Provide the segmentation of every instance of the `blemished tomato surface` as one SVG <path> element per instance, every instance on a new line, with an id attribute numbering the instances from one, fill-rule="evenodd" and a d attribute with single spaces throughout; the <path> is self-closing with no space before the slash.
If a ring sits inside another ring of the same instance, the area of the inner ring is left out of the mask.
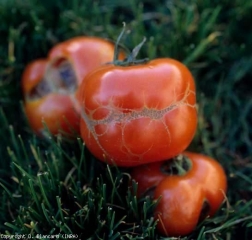
<path id="1" fill-rule="evenodd" d="M 58 44 L 50 50 L 46 59 L 38 59 L 28 64 L 23 73 L 22 78 L 22 86 L 24 97 L 24 104 L 27 117 L 32 128 L 37 134 L 42 135 L 45 131 L 44 124 L 52 134 L 56 135 L 63 132 L 66 136 L 79 134 L 80 122 L 80 118 L 78 105 L 75 100 L 75 95 L 79 86 L 86 74 L 97 67 L 112 61 L 114 56 L 114 44 L 106 40 L 94 37 L 77 37 Z M 124 59 L 124 53 L 120 52 L 119 59 Z"/>
<path id="2" fill-rule="evenodd" d="M 169 236 L 180 236 L 187 235 L 195 229 L 199 221 L 203 220 L 206 217 L 212 217 L 216 212 L 224 200 L 227 189 L 227 181 L 225 172 L 221 165 L 215 160 L 205 155 L 191 152 L 185 152 L 181 154 L 188 158 L 191 167 L 182 175 L 172 174 L 173 168 L 169 169 L 170 160 L 139 166 L 133 169 L 131 173 L 132 178 L 138 183 L 138 189 L 137 196 L 140 197 L 144 196 L 150 192 L 149 189 L 152 189 L 153 199 L 160 199 L 154 213 L 155 219 L 159 219 L 157 226 L 158 230 L 164 235 Z"/>
<path id="3" fill-rule="evenodd" d="M 53 134 L 57 134 L 61 130 L 70 133 L 79 133 L 79 122 L 80 118 L 76 111 L 73 107 L 73 104 L 69 96 L 65 94 L 61 94 L 50 92 L 46 83 L 42 83 L 47 63 L 47 59 L 38 59 L 29 64 L 26 68 L 23 74 L 23 90 L 25 97 L 24 107 L 26 115 L 32 129 L 39 135 L 43 135 L 45 124 L 48 129 Z"/>
<path id="4" fill-rule="evenodd" d="M 115 164 L 119 166 L 134 166 L 150 162 L 164 160 L 175 156 L 184 150 L 189 144 L 194 136 L 197 124 L 196 98 L 195 93 L 195 85 L 193 77 L 189 70 L 180 62 L 172 59 L 164 58 L 150 61 L 145 64 L 126 66 L 120 66 L 110 65 L 99 68 L 87 75 L 80 87 L 79 92 L 80 106 L 82 110 L 81 129 L 81 135 L 87 147 L 97 158 L 110 164 Z"/>

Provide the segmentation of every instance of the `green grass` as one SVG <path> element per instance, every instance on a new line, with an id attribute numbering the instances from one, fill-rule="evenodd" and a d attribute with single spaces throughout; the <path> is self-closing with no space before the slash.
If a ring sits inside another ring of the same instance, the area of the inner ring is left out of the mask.
<path id="1" fill-rule="evenodd" d="M 252 114 L 251 90 L 249 86 L 252 76 L 252 33 L 251 29 L 252 15 L 252 2 L 247 0 L 221 1 L 206 0 L 188 1 L 180 0 L 176 1 L 150 0 L 137 1 L 105 0 L 95 1 L 65 0 L 45 1 L 31 0 L 0 0 L 0 139 L 0 234 L 32 234 L 78 234 L 79 239 L 163 239 L 155 229 L 156 222 L 152 219 L 152 211 L 156 203 L 147 198 L 138 201 L 132 192 L 128 189 L 129 169 L 110 167 L 98 161 L 89 153 L 80 139 L 69 141 L 51 138 L 47 140 L 40 139 L 33 134 L 28 125 L 22 107 L 22 94 L 20 86 L 20 80 L 22 72 L 27 63 L 36 58 L 45 57 L 49 49 L 58 42 L 79 35 L 90 35 L 111 39 L 115 41 L 122 28 L 122 21 L 126 22 L 130 33 L 124 37 L 123 44 L 131 49 L 146 37 L 147 41 L 139 53 L 139 57 L 147 57 L 151 59 L 159 57 L 172 57 L 184 62 L 193 73 L 197 86 L 197 99 L 199 111 L 198 131 L 190 147 L 191 150 L 207 154 L 219 160 L 227 172 L 229 188 L 226 201 L 215 217 L 202 222 L 192 234 L 182 239 L 252 239 Z"/>

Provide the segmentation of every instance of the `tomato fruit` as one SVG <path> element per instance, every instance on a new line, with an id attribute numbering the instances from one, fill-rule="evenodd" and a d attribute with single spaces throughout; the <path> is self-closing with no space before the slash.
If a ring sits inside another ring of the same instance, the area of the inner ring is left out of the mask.
<path id="1" fill-rule="evenodd" d="M 195 95 L 195 85 L 193 77 L 189 70 L 180 62 L 172 59 L 164 58 L 150 61 L 144 64 L 140 64 L 125 66 L 110 65 L 101 67 L 89 73 L 85 78 L 80 87 L 79 93 L 80 107 L 82 108 L 81 131 L 81 135 L 86 145 L 93 155 L 99 159 L 110 164 L 115 164 L 119 166 L 134 166 L 146 163 L 164 160 L 175 156 L 184 150 L 189 144 L 194 136 L 197 124 L 196 98 Z"/>
<path id="2" fill-rule="evenodd" d="M 41 135 L 45 134 L 44 123 L 50 132 L 54 135 L 61 133 L 65 135 L 75 135 L 79 133 L 79 129 L 80 119 L 78 106 L 74 100 L 78 87 L 87 73 L 99 66 L 113 60 L 114 52 L 114 44 L 106 40 L 94 37 L 77 37 L 58 44 L 49 51 L 47 59 L 38 59 L 29 64 L 25 69 L 22 76 L 22 86 L 24 97 L 24 106 L 27 117 L 32 128 L 37 134 Z M 120 52 L 119 58 L 124 58 L 124 53 Z"/>
<path id="3" fill-rule="evenodd" d="M 133 169 L 131 174 L 132 178 L 138 183 L 138 197 L 144 196 L 151 192 L 147 190 L 152 189 L 152 197 L 155 199 L 160 199 L 154 212 L 155 219 L 158 219 L 157 229 L 164 235 L 169 236 L 181 236 L 186 235 L 193 231 L 199 222 L 206 217 L 210 217 L 214 215 L 224 200 L 227 189 L 227 182 L 226 175 L 221 165 L 215 160 L 207 156 L 201 154 L 189 152 L 185 152 L 180 156 L 181 160 L 170 160 L 139 166 Z M 187 169 L 182 172 L 175 163 L 179 162 L 180 166 Z"/>

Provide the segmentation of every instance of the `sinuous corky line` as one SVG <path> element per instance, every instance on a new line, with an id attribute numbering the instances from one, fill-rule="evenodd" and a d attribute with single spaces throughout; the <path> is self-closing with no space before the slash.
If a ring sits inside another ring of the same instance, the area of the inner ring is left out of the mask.
<path id="1" fill-rule="evenodd" d="M 111 105 L 101 106 L 96 110 L 91 110 L 85 107 L 85 112 L 83 109 L 81 114 L 86 124 L 89 131 L 93 136 L 96 142 L 100 148 L 107 157 L 110 157 L 108 152 L 104 148 L 100 142 L 98 138 L 106 134 L 106 131 L 100 134 L 97 133 L 95 128 L 100 125 L 107 126 L 112 123 L 117 124 L 121 124 L 121 132 L 122 136 L 121 137 L 124 149 L 120 149 L 126 153 L 130 153 L 131 156 L 137 156 L 140 160 L 142 155 L 143 155 L 151 149 L 151 146 L 145 151 L 141 154 L 134 154 L 131 150 L 127 145 L 124 138 L 124 130 L 127 124 L 134 120 L 144 118 L 148 118 L 152 121 L 159 120 L 164 126 L 164 128 L 167 133 L 167 142 L 170 146 L 171 136 L 169 128 L 165 122 L 165 118 L 166 114 L 182 106 L 187 106 L 192 108 L 196 108 L 196 104 L 191 104 L 188 102 L 188 98 L 191 94 L 195 95 L 195 92 L 191 90 L 189 84 L 188 85 L 182 99 L 180 100 L 176 100 L 165 108 L 161 109 L 149 108 L 145 105 L 143 108 L 135 110 L 136 109 L 130 109 L 119 107 L 113 105 L 113 101 L 109 101 Z M 95 120 L 92 115 L 100 108 L 108 111 L 107 116 L 102 119 Z"/>

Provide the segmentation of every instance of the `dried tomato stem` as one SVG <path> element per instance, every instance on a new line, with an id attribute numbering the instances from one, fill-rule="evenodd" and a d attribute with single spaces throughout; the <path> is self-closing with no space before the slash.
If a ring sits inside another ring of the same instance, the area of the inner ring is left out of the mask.
<path id="1" fill-rule="evenodd" d="M 123 28 L 120 34 L 117 39 L 116 43 L 115 44 L 114 56 L 113 63 L 114 65 L 123 66 L 128 66 L 132 65 L 141 64 L 146 62 L 150 59 L 147 58 L 138 60 L 136 60 L 136 58 L 140 50 L 146 41 L 146 37 L 144 37 L 141 43 L 137 45 L 127 57 L 126 59 L 122 61 L 118 60 L 119 52 L 119 45 L 122 38 L 126 30 L 126 24 L 127 23 L 123 22 Z"/>
<path id="2" fill-rule="evenodd" d="M 136 61 L 136 58 L 140 50 L 146 41 L 146 37 L 144 37 L 141 43 L 140 43 L 133 49 L 131 53 L 128 57 L 127 60 L 128 62 L 132 62 Z"/>
<path id="3" fill-rule="evenodd" d="M 119 52 L 119 44 L 126 30 L 126 24 L 127 23 L 123 22 L 123 28 L 120 34 L 117 39 L 116 44 L 115 42 L 114 56 L 113 61 L 115 64 L 118 60 Z"/>
<path id="4" fill-rule="evenodd" d="M 182 165 L 183 165 L 182 161 L 184 160 L 179 158 L 182 156 L 181 155 L 179 155 L 178 154 L 177 159 L 174 160 L 173 163 L 176 168 L 177 168 L 178 174 L 178 175 L 182 176 L 180 175 L 185 175 L 187 171 L 184 169 Z"/>
<path id="5" fill-rule="evenodd" d="M 178 155 L 172 159 L 165 161 L 161 166 L 161 170 L 164 174 L 171 175 L 177 175 L 181 176 L 186 174 L 191 168 L 191 166 L 192 164 L 190 159 L 184 155 L 182 154 L 180 154 Z"/>

